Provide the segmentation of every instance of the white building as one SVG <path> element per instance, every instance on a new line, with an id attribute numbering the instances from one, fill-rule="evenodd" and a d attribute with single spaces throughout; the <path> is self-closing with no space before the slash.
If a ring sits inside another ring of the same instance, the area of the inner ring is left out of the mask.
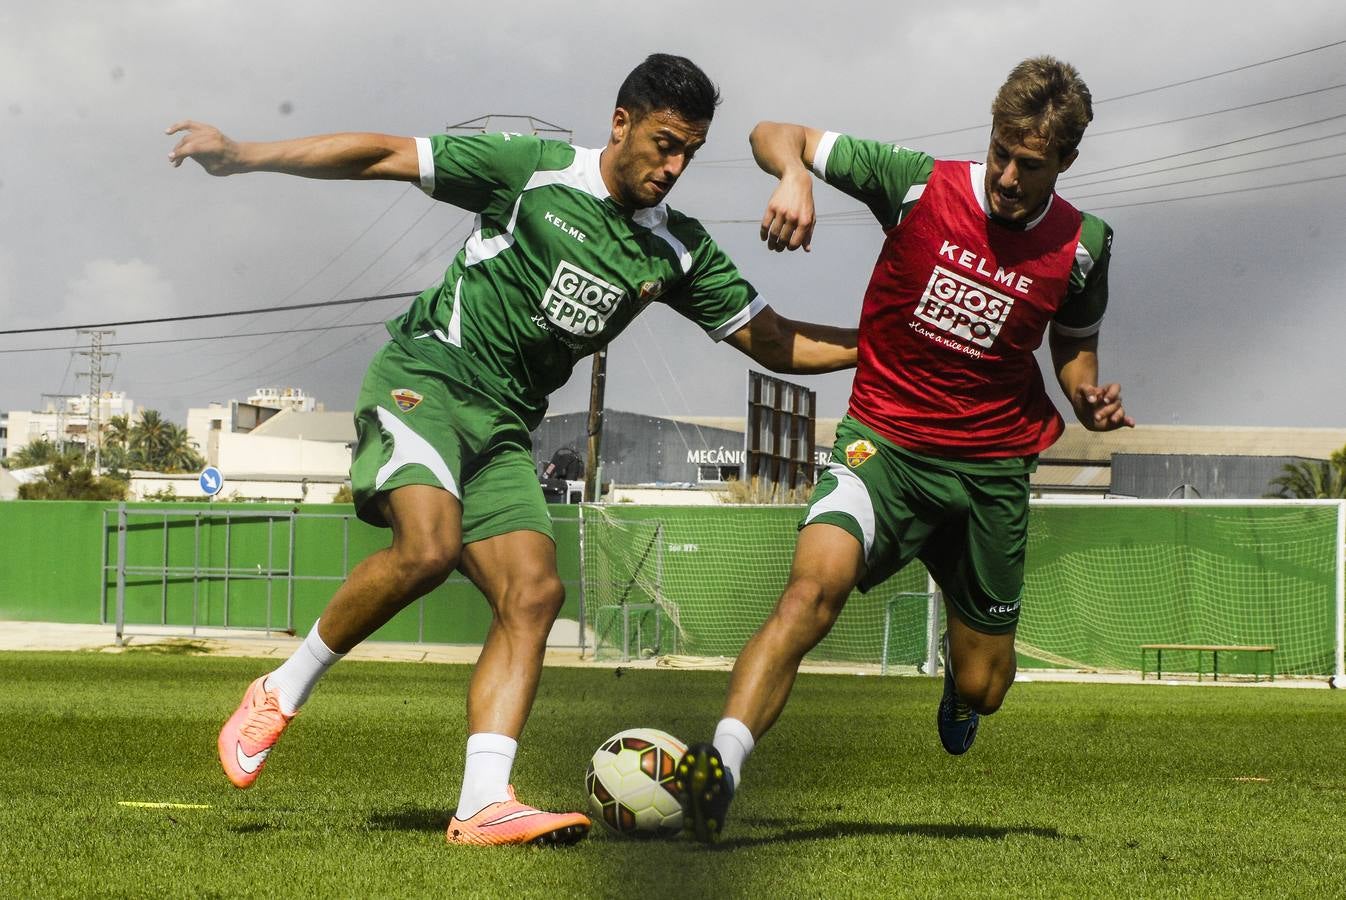
<path id="1" fill-rule="evenodd" d="M 244 401 L 212 402 L 208 407 L 188 409 L 187 433 L 209 465 L 217 467 L 226 478 L 222 497 L 243 499 L 328 502 L 346 482 L 356 439 L 352 412 L 327 412 L 315 399 L 297 388 L 259 388 Z M 169 489 L 183 499 L 199 499 L 202 495 L 195 476 L 146 477 L 133 480 L 133 490 L 137 496 Z"/>
<path id="2" fill-rule="evenodd" d="M 4 456 L 14 455 L 31 442 L 46 440 L 59 446 L 74 443 L 82 449 L 87 443 L 90 424 L 90 413 L 96 410 L 98 419 L 104 426 L 114 416 L 134 417 L 136 405 L 123 391 L 107 391 L 96 397 L 87 394 L 50 398 L 42 411 L 14 410 L 7 414 L 4 441 Z"/>
<path id="3" fill-rule="evenodd" d="M 257 388 L 254 393 L 247 398 L 247 403 L 257 406 L 278 409 L 290 409 L 301 412 L 321 411 L 321 405 L 316 403 L 315 399 L 304 392 L 302 388 L 286 387 L 282 388 L 270 387 Z"/>

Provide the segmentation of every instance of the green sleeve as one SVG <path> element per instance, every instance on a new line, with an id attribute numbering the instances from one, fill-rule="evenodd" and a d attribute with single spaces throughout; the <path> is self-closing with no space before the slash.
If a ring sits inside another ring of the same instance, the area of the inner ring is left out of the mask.
<path id="1" fill-rule="evenodd" d="M 865 204 L 885 230 L 895 225 L 903 215 L 903 206 L 915 201 L 908 199 L 908 193 L 914 186 L 926 183 L 933 169 L 934 159 L 927 154 L 890 144 L 827 132 L 819 143 L 813 162 L 813 170 L 828 183 Z"/>
<path id="2" fill-rule="evenodd" d="M 1108 272 L 1113 234 L 1112 230 L 1104 221 L 1089 213 L 1083 213 L 1083 220 L 1067 297 L 1052 319 L 1056 329 L 1067 336 L 1086 337 L 1097 332 L 1106 311 L 1108 299 Z"/>
<path id="3" fill-rule="evenodd" d="M 662 299 L 682 315 L 702 328 L 712 339 L 719 341 L 736 331 L 749 321 L 764 304 L 754 287 L 743 278 L 736 266 L 699 223 L 673 212 L 669 229 L 684 246 L 690 259 L 686 277 Z"/>
<path id="4" fill-rule="evenodd" d="M 540 163 L 544 142 L 534 136 L 497 133 L 464 136 L 437 135 L 426 139 L 429 145 L 421 144 L 418 148 L 421 170 L 421 187 L 434 198 L 477 213 L 496 207 L 509 207 Z"/>

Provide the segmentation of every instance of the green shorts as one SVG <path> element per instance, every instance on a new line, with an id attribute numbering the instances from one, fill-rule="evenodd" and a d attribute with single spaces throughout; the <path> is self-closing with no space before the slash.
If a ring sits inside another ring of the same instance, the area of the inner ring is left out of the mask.
<path id="1" fill-rule="evenodd" d="M 452 379 L 390 342 L 373 357 L 363 382 L 355 414 L 358 443 L 351 466 L 352 489 L 358 517 L 381 528 L 387 525 L 375 497 L 405 485 L 434 485 L 449 491 L 463 503 L 463 544 L 515 531 L 532 530 L 554 537 L 531 451 L 531 437 L 521 418 L 498 401 Z"/>
<path id="2" fill-rule="evenodd" d="M 867 569 L 858 587 L 865 592 L 888 578 L 918 557 L 942 589 L 950 608 L 966 625 L 981 633 L 1004 634 L 1016 628 L 1022 597 L 1028 514 L 1029 478 L 1034 458 L 976 461 L 943 460 L 899 448 L 848 415 L 839 425 L 831 462 L 817 484 L 801 526 L 823 522 L 844 528 L 862 544 Z"/>

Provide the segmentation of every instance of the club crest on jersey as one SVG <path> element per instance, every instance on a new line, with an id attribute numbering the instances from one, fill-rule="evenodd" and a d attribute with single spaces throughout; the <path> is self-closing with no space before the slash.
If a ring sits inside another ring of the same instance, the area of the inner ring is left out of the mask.
<path id="1" fill-rule="evenodd" d="M 857 468 L 876 453 L 876 447 L 867 440 L 861 439 L 853 442 L 846 446 L 845 453 L 848 466 L 852 468 Z"/>
<path id="2" fill-rule="evenodd" d="M 648 302 L 653 300 L 663 294 L 665 287 L 663 278 L 655 280 L 642 282 L 639 289 L 639 299 L 643 302 Z"/>
<path id="3" fill-rule="evenodd" d="M 602 333 L 609 316 L 626 294 L 624 290 L 603 280 L 572 263 L 563 260 L 558 264 L 550 283 L 540 302 L 540 309 L 546 320 L 566 334 L 581 337 L 591 337 Z"/>
<path id="4" fill-rule="evenodd" d="M 404 412 L 409 412 L 422 402 L 423 396 L 415 391 L 408 389 L 396 389 L 391 392 L 391 395 L 398 408 Z"/>

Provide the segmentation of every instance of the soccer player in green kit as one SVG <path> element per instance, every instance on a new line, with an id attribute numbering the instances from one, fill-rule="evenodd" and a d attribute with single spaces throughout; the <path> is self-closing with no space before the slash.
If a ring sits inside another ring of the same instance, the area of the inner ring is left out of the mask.
<path id="1" fill-rule="evenodd" d="M 549 519 L 531 455 L 530 432 L 542 421 L 549 394 L 567 381 L 576 362 L 606 345 L 650 302 L 662 301 L 771 371 L 799 373 L 829 372 L 855 365 L 857 331 L 790 321 L 766 304 L 697 222 L 665 206 L 664 199 L 705 139 L 720 95 L 704 73 L 685 58 L 655 53 L 629 74 L 618 92 L 608 144 L 599 151 L 513 134 L 419 138 L 352 132 L 267 143 L 236 143 L 209 125 L 185 120 L 167 129 L 183 136 L 168 157 L 174 167 L 192 158 L 213 175 L 263 171 L 326 179 L 382 179 L 417 183 L 432 197 L 477 213 L 473 230 L 440 283 L 422 293 L 405 314 L 387 323 L 392 340 L 374 356 L 356 410 L 358 442 L 352 465 L 353 492 L 360 518 L 392 529 L 392 545 L 362 561 L 338 590 L 297 652 L 276 670 L 253 681 L 216 745 L 225 774 L 241 789 L 252 785 L 272 748 L 324 671 L 399 611 L 459 569 L 485 594 L 494 616 L 468 689 L 468 738 L 462 790 L 446 838 L 456 844 L 572 843 L 585 835 L 590 821 L 580 813 L 552 814 L 521 804 L 508 784 L 518 741 L 536 693 L 547 634 L 564 600 Z"/>
<path id="2" fill-rule="evenodd" d="M 790 578 L 776 608 L 736 660 L 725 706 L 711 743 L 693 745 L 678 765 L 686 830 L 703 842 L 718 839 L 747 757 L 784 708 L 802 657 L 828 633 L 854 587 L 869 590 L 918 557 L 941 586 L 946 609 L 944 692 L 935 717 L 941 745 L 951 754 L 964 754 L 974 742 L 980 717 L 998 710 L 1015 677 L 1014 636 L 1022 599 L 1029 485 L 1038 454 L 1057 440 L 1065 426 L 1047 394 L 1033 353 L 1048 334 L 1055 375 L 1078 421 L 1094 432 L 1132 426 L 1116 384 L 1098 385 L 1098 333 L 1105 309 L 1112 230 L 1100 218 L 1076 210 L 1053 191 L 1058 176 L 1073 164 L 1092 113 L 1090 93 L 1073 66 L 1040 56 L 1017 65 L 995 97 L 986 163 L 939 161 L 914 150 L 800 126 L 763 122 L 752 132 L 752 147 L 760 167 L 780 179 L 763 218 L 761 236 L 772 250 L 808 248 L 815 220 L 809 171 L 867 205 L 886 234 L 862 307 L 857 368 L 847 416 L 839 424 L 834 453 L 803 518 Z"/>

